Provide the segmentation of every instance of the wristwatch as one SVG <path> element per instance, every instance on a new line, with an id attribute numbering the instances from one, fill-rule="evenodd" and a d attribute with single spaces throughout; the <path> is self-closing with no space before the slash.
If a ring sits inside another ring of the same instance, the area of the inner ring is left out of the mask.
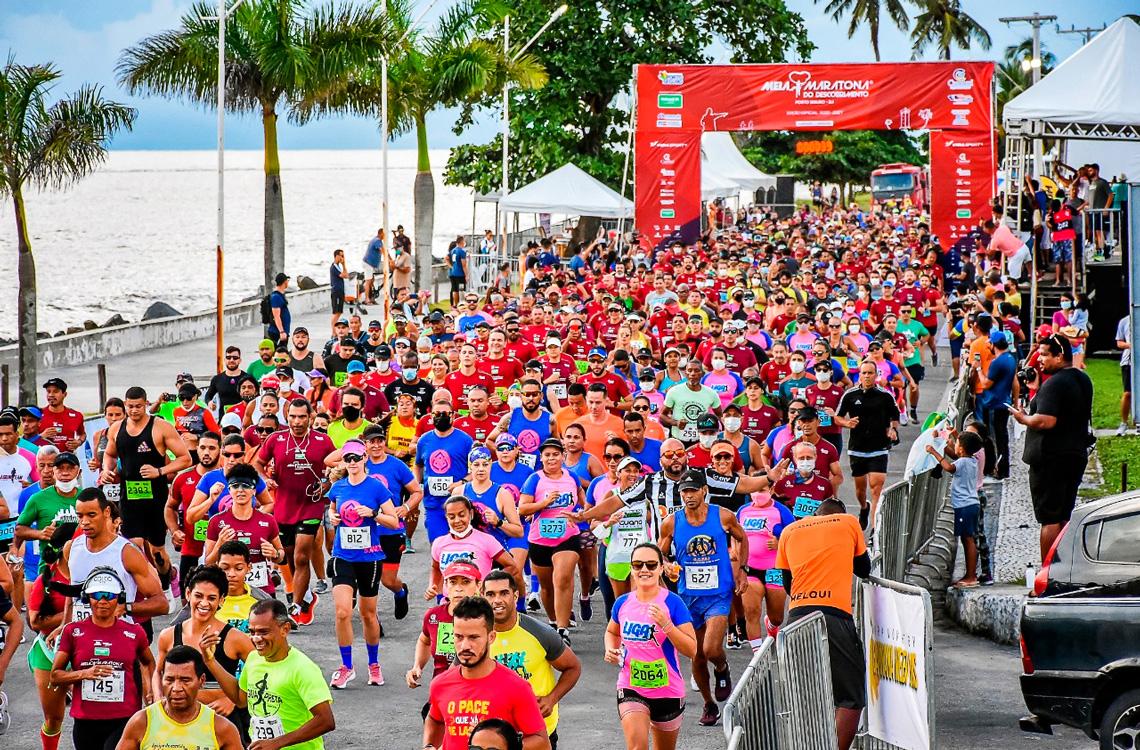
<path id="1" fill-rule="evenodd" d="M 133 615 L 133 603 L 129 602 L 124 605 L 125 614 L 129 615 Z"/>

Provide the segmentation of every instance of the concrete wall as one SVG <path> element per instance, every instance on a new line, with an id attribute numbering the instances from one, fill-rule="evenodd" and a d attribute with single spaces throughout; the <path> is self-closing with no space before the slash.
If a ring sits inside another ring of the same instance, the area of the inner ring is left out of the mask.
<path id="1" fill-rule="evenodd" d="M 55 338 L 41 339 L 38 343 L 38 369 L 45 370 L 84 364 L 93 361 L 215 336 L 215 312 L 211 310 L 182 316 L 163 318 L 82 332 Z M 329 309 L 329 291 L 327 285 L 312 290 L 287 292 L 290 310 L 294 316 Z M 261 326 L 260 299 L 227 306 L 225 310 L 225 325 L 227 330 L 240 330 Z M 16 369 L 17 345 L 0 347 L 0 362 Z"/>

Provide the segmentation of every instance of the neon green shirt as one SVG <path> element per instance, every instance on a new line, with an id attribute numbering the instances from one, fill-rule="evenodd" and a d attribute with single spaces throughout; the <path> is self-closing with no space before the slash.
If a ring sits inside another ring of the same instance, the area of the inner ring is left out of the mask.
<path id="1" fill-rule="evenodd" d="M 332 701 L 330 690 L 319 667 L 293 645 L 286 657 L 280 661 L 270 662 L 256 652 L 250 654 L 239 679 L 239 687 L 246 692 L 248 700 L 247 706 L 251 716 L 251 739 L 265 739 L 278 736 L 277 731 L 292 732 L 308 722 L 313 716 L 311 709 L 319 704 Z M 324 744 L 322 737 L 290 746 L 299 750 L 323 750 Z M 259 731 L 259 727 L 266 727 L 268 731 Z"/>

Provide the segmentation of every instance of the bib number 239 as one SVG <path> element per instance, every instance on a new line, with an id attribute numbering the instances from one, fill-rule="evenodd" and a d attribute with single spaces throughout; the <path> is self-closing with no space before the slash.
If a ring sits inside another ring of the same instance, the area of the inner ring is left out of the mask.
<path id="1" fill-rule="evenodd" d="M 250 734 L 251 740 L 272 740 L 285 734 L 281 719 L 277 714 L 270 716 L 251 716 L 250 729 Z"/>

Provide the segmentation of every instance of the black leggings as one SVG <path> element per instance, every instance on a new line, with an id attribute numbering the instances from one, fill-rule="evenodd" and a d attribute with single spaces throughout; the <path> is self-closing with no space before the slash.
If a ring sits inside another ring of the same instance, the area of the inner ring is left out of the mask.
<path id="1" fill-rule="evenodd" d="M 75 750 L 115 750 L 130 717 L 116 719 L 75 719 L 72 733 Z"/>

